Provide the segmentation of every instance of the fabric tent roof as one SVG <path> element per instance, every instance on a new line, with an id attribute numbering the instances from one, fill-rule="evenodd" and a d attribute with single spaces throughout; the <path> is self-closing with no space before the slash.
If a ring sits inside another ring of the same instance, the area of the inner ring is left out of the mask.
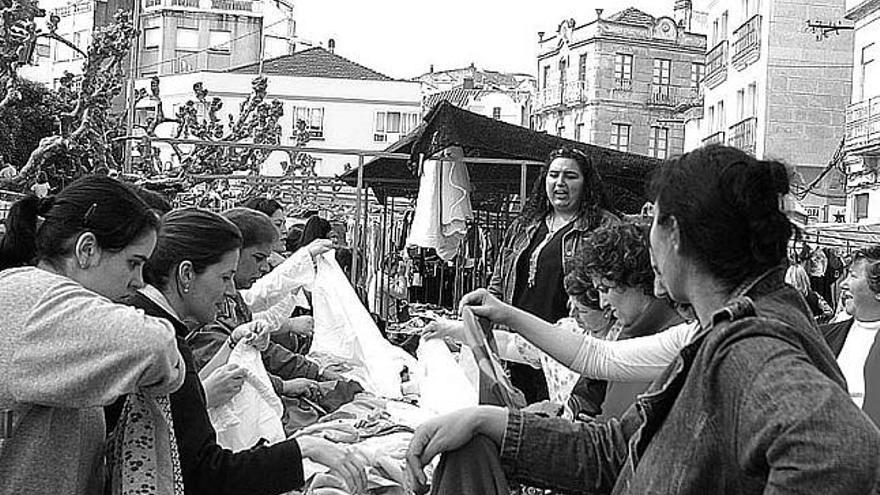
<path id="1" fill-rule="evenodd" d="M 614 207 L 626 213 L 638 212 L 647 199 L 645 195 L 645 182 L 650 171 L 661 162 L 656 159 L 570 140 L 499 121 L 458 108 L 444 100 L 435 106 L 417 129 L 390 147 L 386 151 L 410 154 L 410 160 L 405 163 L 400 159 L 378 158 L 366 164 L 364 170 L 365 183 L 372 187 L 376 196 L 382 200 L 389 195 L 414 194 L 418 187 L 417 165 L 420 154 L 428 157 L 450 146 L 462 146 L 466 157 L 501 158 L 516 160 L 543 161 L 554 150 L 563 147 L 577 148 L 591 158 L 606 186 L 608 195 Z M 476 200 L 483 194 L 518 193 L 520 186 L 520 167 L 515 165 L 469 164 L 470 177 Z M 527 178 L 529 191 L 540 171 L 538 167 L 529 167 Z M 352 170 L 341 177 L 349 184 L 356 185 L 357 170 Z"/>
<path id="2" fill-rule="evenodd" d="M 856 248 L 871 245 L 880 245 L 880 224 L 825 223 L 807 225 L 803 228 L 804 240 L 809 243 L 816 243 L 824 245 Z"/>

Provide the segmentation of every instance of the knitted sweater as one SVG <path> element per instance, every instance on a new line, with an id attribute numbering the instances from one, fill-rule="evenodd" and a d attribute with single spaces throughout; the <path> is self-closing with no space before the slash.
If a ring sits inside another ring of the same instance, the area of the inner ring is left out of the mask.
<path id="1" fill-rule="evenodd" d="M 102 407 L 139 388 L 152 394 L 168 394 L 178 389 L 183 382 L 185 367 L 176 346 L 174 328 L 167 321 L 146 316 L 139 310 L 114 303 L 67 278 L 33 267 L 0 271 L 0 377 L 0 418 L 7 419 L 10 410 L 13 426 L 10 432 L 0 427 L 0 494 L 62 493 L 69 494 L 93 494 L 102 492 L 105 427 Z"/>

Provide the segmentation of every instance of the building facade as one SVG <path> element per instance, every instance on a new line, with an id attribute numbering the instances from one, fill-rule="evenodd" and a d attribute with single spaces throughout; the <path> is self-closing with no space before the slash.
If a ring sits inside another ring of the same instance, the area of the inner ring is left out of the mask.
<path id="1" fill-rule="evenodd" d="M 477 69 L 473 64 L 465 68 L 434 72 L 433 65 L 430 71 L 416 78 L 421 84 L 423 98 L 422 105 L 423 115 L 428 113 L 438 102 L 445 100 L 463 109 L 515 125 L 529 126 L 532 100 L 536 91 L 536 77 L 526 74 L 511 74 Z"/>
<path id="2" fill-rule="evenodd" d="M 260 61 L 261 56 L 269 58 L 290 54 L 295 50 L 295 24 L 292 5 L 286 0 L 140 0 L 138 13 L 140 36 L 137 41 L 136 60 L 138 77 L 175 74 L 205 70 L 223 70 Z M 56 14 L 61 18 L 56 32 L 85 52 L 90 42 L 92 31 L 113 21 L 113 14 L 119 9 L 131 9 L 133 3 L 117 0 L 47 0 L 40 3 L 49 15 Z M 65 72 L 80 74 L 84 56 L 62 43 L 41 37 L 35 49 L 34 65 L 21 70 L 23 77 L 55 87 Z M 44 24 L 48 17 L 39 21 Z"/>
<path id="3" fill-rule="evenodd" d="M 701 84 L 704 71 L 705 35 L 688 32 L 688 22 L 667 17 L 654 17 L 632 7 L 607 18 L 599 16 L 593 21 L 579 26 L 573 18 L 560 23 L 555 33 L 547 37 L 539 32 L 538 55 L 538 93 L 534 103 L 533 128 L 570 139 L 661 158 L 682 153 L 685 137 L 682 112 L 701 105 Z"/>
<path id="4" fill-rule="evenodd" d="M 851 222 L 876 223 L 880 220 L 880 184 L 878 180 L 878 168 L 880 164 L 880 0 L 848 0 L 846 18 L 854 23 L 853 63 L 851 104 L 846 109 L 846 136 L 845 141 L 848 186 L 847 203 L 847 220 Z"/>
<path id="5" fill-rule="evenodd" d="M 268 78 L 268 101 L 278 99 L 283 106 L 282 129 L 282 145 L 296 145 L 293 132 L 298 120 L 305 121 L 310 135 L 309 148 L 382 150 L 416 127 L 420 121 L 421 101 L 420 83 L 413 81 L 396 80 L 355 63 L 323 48 L 313 48 L 263 62 L 262 74 Z M 207 101 L 219 96 L 224 105 L 218 115 L 225 122 L 229 115 L 237 118 L 239 106 L 251 92 L 251 82 L 259 73 L 259 63 L 226 71 L 203 71 L 159 77 L 164 114 L 171 117 L 187 101 L 196 101 L 192 86 L 200 81 L 209 92 Z M 358 165 L 358 156 L 327 154 L 313 154 L 317 160 L 316 171 L 321 176 L 337 175 Z M 289 155 L 275 151 L 265 163 L 263 172 L 269 175 L 279 175 Z M 177 165 L 169 145 L 157 144 L 165 168 Z M 176 125 L 169 122 L 156 130 L 159 137 L 172 137 Z M 142 79 L 136 84 L 140 88 L 149 88 L 150 80 Z M 141 115 L 144 119 L 152 113 L 149 108 L 140 108 Z"/>
<path id="6" fill-rule="evenodd" d="M 852 35 L 847 31 L 824 39 L 806 29 L 808 20 L 831 22 L 842 19 L 845 12 L 844 0 L 695 0 L 693 9 L 707 13 L 708 47 L 704 85 L 704 113 L 696 128 L 700 138 L 694 144 L 722 143 L 737 147 L 760 158 L 779 159 L 795 167 L 795 194 L 802 192 L 819 177 L 840 148 L 846 106 L 850 99 L 851 83 Z M 829 221 L 843 208 L 844 193 L 840 173 L 832 171 L 800 198 L 812 221 Z"/>

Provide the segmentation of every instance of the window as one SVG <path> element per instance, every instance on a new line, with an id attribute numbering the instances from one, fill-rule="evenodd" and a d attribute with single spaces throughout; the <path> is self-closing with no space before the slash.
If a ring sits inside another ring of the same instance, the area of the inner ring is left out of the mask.
<path id="1" fill-rule="evenodd" d="M 707 113 L 707 120 L 709 128 L 710 133 L 714 132 L 715 128 L 715 105 L 709 107 Z"/>
<path id="2" fill-rule="evenodd" d="M 144 50 L 156 49 L 160 47 L 161 33 L 159 27 L 153 27 L 149 28 L 144 28 Z"/>
<path id="3" fill-rule="evenodd" d="M 223 30 L 209 30 L 209 47 L 211 51 L 228 52 L 231 50 L 231 32 Z"/>
<path id="4" fill-rule="evenodd" d="M 691 63 L 691 82 L 690 87 L 694 90 L 699 90 L 705 75 L 705 65 L 702 63 Z"/>
<path id="5" fill-rule="evenodd" d="M 324 113 L 324 108 L 296 107 L 295 105 L 292 112 L 294 129 L 296 129 L 300 121 L 304 122 L 309 133 L 311 139 L 321 140 L 324 139 L 323 125 Z"/>
<path id="6" fill-rule="evenodd" d="M 719 101 L 716 106 L 717 110 L 717 116 L 718 120 L 717 122 L 716 129 L 721 130 L 725 129 L 726 122 L 726 118 L 724 106 L 724 101 Z"/>
<path id="7" fill-rule="evenodd" d="M 650 131 L 649 138 L 649 155 L 656 158 L 661 159 L 667 158 L 668 148 L 668 128 L 653 126 Z"/>
<path id="8" fill-rule="evenodd" d="M 198 49 L 198 35 L 199 33 L 197 29 L 177 27 L 176 38 L 177 48 L 185 50 L 190 49 Z"/>
<path id="9" fill-rule="evenodd" d="M 574 140 L 577 141 L 582 141 L 583 135 L 584 124 L 582 123 L 578 123 L 575 128 L 575 133 Z"/>
<path id="10" fill-rule="evenodd" d="M 492 114 L 492 118 L 498 120 L 502 119 L 501 118 L 501 107 L 493 107 Z"/>
<path id="11" fill-rule="evenodd" d="M 720 34 L 722 40 L 727 39 L 728 29 L 728 12 L 726 11 L 721 15 L 720 26 Z"/>
<path id="12" fill-rule="evenodd" d="M 561 137 L 564 135 L 565 129 L 564 121 L 560 118 L 557 122 L 557 136 Z"/>
<path id="13" fill-rule="evenodd" d="M 82 50 L 82 32 L 77 32 L 73 34 L 73 38 L 72 42 L 78 49 Z M 83 58 L 80 52 L 76 50 L 71 49 L 73 59 Z"/>
<path id="14" fill-rule="evenodd" d="M 559 63 L 559 83 L 560 87 L 565 86 L 566 82 L 567 76 L 568 63 L 567 58 L 560 58 Z"/>
<path id="15" fill-rule="evenodd" d="M 633 56 L 628 54 L 616 54 L 615 63 L 614 76 L 616 80 L 620 80 L 631 81 L 632 79 Z"/>
<path id="16" fill-rule="evenodd" d="M 410 132 L 418 126 L 419 116 L 417 113 L 404 113 L 398 111 L 394 112 L 377 112 L 375 120 L 374 142 L 388 142 L 388 134 L 405 134 Z M 500 108 L 496 107 L 498 112 L 500 118 Z M 493 107 L 493 116 L 496 110 Z M 400 136 L 393 136 L 396 139 Z"/>
<path id="17" fill-rule="evenodd" d="M 50 58 L 51 54 L 51 50 L 48 41 L 37 41 L 35 49 L 36 57 L 39 58 Z"/>
<path id="18" fill-rule="evenodd" d="M 549 79 L 550 66 L 549 65 L 544 67 L 543 71 L 543 75 L 542 80 L 543 78 L 543 83 L 542 87 L 547 89 L 548 85 Z"/>
<path id="19" fill-rule="evenodd" d="M 740 121 L 745 118 L 746 111 L 745 110 L 745 90 L 743 89 L 738 90 L 736 95 L 737 111 L 737 121 Z"/>
<path id="20" fill-rule="evenodd" d="M 868 217 L 868 207 L 869 197 L 868 193 L 862 193 L 854 195 L 854 212 L 856 221 Z"/>
<path id="21" fill-rule="evenodd" d="M 880 79 L 880 70 L 878 70 L 878 65 L 875 61 L 877 49 L 876 43 L 870 43 L 862 48 L 861 53 L 861 78 L 859 92 L 860 92 L 859 99 L 862 100 L 868 95 L 873 93 L 871 84 Z"/>
<path id="22" fill-rule="evenodd" d="M 746 116 L 751 117 L 757 116 L 757 83 L 751 83 L 747 88 L 746 95 L 745 108 Z"/>
<path id="23" fill-rule="evenodd" d="M 712 30 L 712 46 L 714 46 L 718 44 L 721 40 L 719 38 L 719 32 L 720 34 L 719 25 L 719 21 L 720 20 L 716 19 L 713 21 Z"/>
<path id="24" fill-rule="evenodd" d="M 582 53 L 579 57 L 578 72 L 578 81 L 586 81 L 587 59 L 587 55 Z"/>
<path id="25" fill-rule="evenodd" d="M 611 147 L 620 151 L 629 151 L 630 132 L 631 126 L 628 124 L 623 124 L 613 123 L 612 128 Z"/>
<path id="26" fill-rule="evenodd" d="M 671 60 L 665 59 L 654 59 L 652 83 L 655 85 L 667 86 L 670 84 Z"/>

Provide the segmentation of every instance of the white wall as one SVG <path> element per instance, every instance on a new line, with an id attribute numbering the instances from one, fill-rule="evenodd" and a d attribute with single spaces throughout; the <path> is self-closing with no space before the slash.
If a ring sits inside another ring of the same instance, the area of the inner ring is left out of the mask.
<path id="1" fill-rule="evenodd" d="M 469 111 L 492 118 L 493 116 L 493 109 L 497 107 L 501 109 L 501 116 L 500 120 L 515 125 L 528 125 L 523 120 L 523 104 L 517 102 L 508 94 L 501 92 L 492 92 L 474 100 L 467 108 Z"/>
<path id="2" fill-rule="evenodd" d="M 292 107 L 297 106 L 319 107 L 324 109 L 324 140 L 311 140 L 307 146 L 319 148 L 383 150 L 395 141 L 391 134 L 386 142 L 374 142 L 374 135 L 376 112 L 398 111 L 404 113 L 420 113 L 420 83 L 404 81 L 373 81 L 276 76 L 270 75 L 267 100 L 278 99 L 284 104 L 284 115 L 281 120 L 283 137 L 282 144 L 295 145 L 292 136 L 293 122 Z M 240 104 L 249 93 L 254 75 L 203 72 L 162 77 L 160 85 L 166 115 L 173 116 L 174 106 L 195 99 L 191 87 L 200 80 L 209 91 L 208 99 L 219 96 L 225 105 L 219 114 L 225 123 L 228 114 L 238 117 Z M 358 156 L 316 155 L 322 159 L 322 167 L 317 171 L 319 175 L 334 175 L 342 172 L 346 163 L 356 168 Z M 287 159 L 279 152 L 271 161 Z M 138 82 L 137 87 L 147 87 L 149 83 L 145 80 Z M 163 162 L 168 160 L 163 152 Z"/>
<path id="3" fill-rule="evenodd" d="M 880 11 L 876 11 L 856 23 L 854 33 L 853 87 L 852 104 L 861 101 L 880 95 Z M 873 43 L 874 62 L 868 64 L 869 70 L 867 74 L 863 74 L 862 65 L 862 54 L 863 48 Z"/>

